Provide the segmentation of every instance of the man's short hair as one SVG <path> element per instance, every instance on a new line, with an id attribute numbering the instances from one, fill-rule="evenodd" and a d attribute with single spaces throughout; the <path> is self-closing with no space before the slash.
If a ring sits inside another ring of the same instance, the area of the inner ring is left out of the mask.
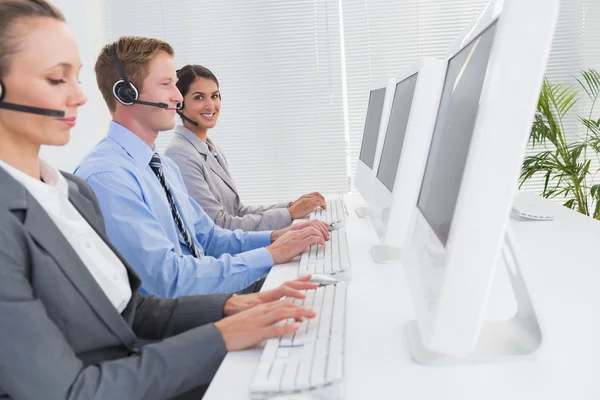
<path id="1" fill-rule="evenodd" d="M 115 48 L 117 56 L 129 81 L 134 84 L 140 92 L 143 88 L 143 82 L 148 75 L 150 62 L 160 53 L 165 53 L 174 57 L 174 51 L 171 45 L 159 39 L 135 36 L 124 36 L 115 41 Z M 118 80 L 122 79 L 116 66 L 110 48 L 112 44 L 108 44 L 102 48 L 95 65 L 95 71 L 98 86 L 110 111 L 115 112 L 117 101 L 113 94 L 113 86 Z"/>

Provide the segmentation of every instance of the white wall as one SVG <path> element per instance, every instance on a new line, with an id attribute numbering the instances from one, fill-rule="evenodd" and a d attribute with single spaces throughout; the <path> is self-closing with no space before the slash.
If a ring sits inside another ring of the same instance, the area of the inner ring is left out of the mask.
<path id="1" fill-rule="evenodd" d="M 103 8 L 100 0 L 51 0 L 64 13 L 68 24 L 77 39 L 83 65 L 80 77 L 84 93 L 88 96 L 88 103 L 79 110 L 77 125 L 71 132 L 71 140 L 68 145 L 60 147 L 43 147 L 41 153 L 41 157 L 51 164 L 64 171 L 71 172 L 79 162 L 106 133 L 110 116 L 103 99 L 97 87 L 94 71 L 95 61 L 101 47 L 105 44 Z"/>

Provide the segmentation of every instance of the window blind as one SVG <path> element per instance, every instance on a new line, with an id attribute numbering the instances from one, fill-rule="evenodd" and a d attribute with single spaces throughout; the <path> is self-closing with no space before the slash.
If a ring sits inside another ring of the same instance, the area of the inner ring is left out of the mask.
<path id="1" fill-rule="evenodd" d="M 234 178 L 245 202 L 252 203 L 290 200 L 311 189 L 333 194 L 350 188 L 360 147 L 369 89 L 374 84 L 396 75 L 420 57 L 443 57 L 449 44 L 485 7 L 487 0 L 269 0 L 250 2 L 239 0 L 220 2 L 209 0 L 181 0 L 174 4 L 163 0 L 104 0 L 108 40 L 132 34 L 156 37 L 166 40 L 175 47 L 177 64 L 196 63 L 209 67 L 219 78 L 223 100 L 221 118 L 209 135 L 224 149 Z M 561 11 L 546 76 L 553 82 L 575 83 L 574 77 L 580 70 L 600 67 L 600 2 L 593 0 L 571 0 L 561 2 Z M 569 135 L 582 135 L 584 131 L 574 117 L 565 122 Z M 535 177 L 523 189 L 540 193 L 543 183 L 542 177 Z M 583 114 L 590 104 L 584 97 L 573 109 L 574 114 Z M 156 144 L 162 152 L 173 134 L 165 131 Z"/>
<path id="2" fill-rule="evenodd" d="M 221 113 L 216 127 L 208 133 L 224 151 L 242 200 L 247 203 L 290 201 L 305 192 L 317 190 L 332 194 L 348 190 L 346 165 L 347 161 L 342 92 L 339 1 L 298 0 L 249 2 L 244 0 L 214 1 L 181 0 L 174 3 L 160 0 L 107 0 L 109 41 L 124 35 L 142 35 L 156 37 L 167 41 L 174 47 L 178 67 L 188 63 L 201 64 L 212 70 L 218 78 L 223 99 Z M 156 143 L 159 150 L 164 150 L 172 134 L 165 131 Z"/>

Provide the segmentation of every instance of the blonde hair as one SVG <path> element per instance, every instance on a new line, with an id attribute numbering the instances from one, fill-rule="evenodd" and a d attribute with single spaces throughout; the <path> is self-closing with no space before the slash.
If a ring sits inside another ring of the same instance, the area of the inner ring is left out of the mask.
<path id="1" fill-rule="evenodd" d="M 148 75 L 150 62 L 160 53 L 165 53 L 174 57 L 174 50 L 169 44 L 159 39 L 134 36 L 125 36 L 118 39 L 115 43 L 115 50 L 119 61 L 123 68 L 128 80 L 135 85 L 138 90 L 142 90 L 143 82 Z M 95 69 L 97 84 L 110 111 L 114 112 L 116 108 L 116 100 L 113 95 L 113 86 L 121 77 L 115 64 L 110 48 L 112 44 L 108 44 L 102 48 L 95 65 Z"/>
<path id="2" fill-rule="evenodd" d="M 0 78 L 4 76 L 8 73 L 10 66 L 10 57 L 18 51 L 20 41 L 19 39 L 23 36 L 23 32 L 18 32 L 14 27 L 15 22 L 21 19 L 46 18 L 51 18 L 63 22 L 66 20 L 60 10 L 50 3 L 44 0 L 0 0 Z"/>

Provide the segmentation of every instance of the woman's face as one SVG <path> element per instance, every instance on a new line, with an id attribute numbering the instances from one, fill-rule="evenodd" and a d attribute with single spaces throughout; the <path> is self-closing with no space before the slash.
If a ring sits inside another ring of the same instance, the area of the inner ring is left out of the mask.
<path id="1" fill-rule="evenodd" d="M 199 77 L 191 84 L 187 94 L 184 98 L 184 114 L 199 124 L 198 128 L 205 129 L 210 129 L 215 126 L 219 115 L 221 104 L 219 89 L 217 85 L 213 80 Z"/>
<path id="2" fill-rule="evenodd" d="M 65 115 L 61 118 L 30 114 L 0 109 L 0 131 L 12 136 L 15 141 L 32 145 L 63 145 L 69 142 L 71 128 L 75 126 L 78 108 L 88 100 L 82 92 L 78 79 L 81 63 L 77 44 L 75 39 L 65 23 L 51 18 L 29 18 L 15 21 L 9 29 L 18 36 L 17 51 L 9 56 L 9 67 L 5 76 L 1 77 L 5 90 L 4 102 L 22 105 L 64 111 Z"/>

